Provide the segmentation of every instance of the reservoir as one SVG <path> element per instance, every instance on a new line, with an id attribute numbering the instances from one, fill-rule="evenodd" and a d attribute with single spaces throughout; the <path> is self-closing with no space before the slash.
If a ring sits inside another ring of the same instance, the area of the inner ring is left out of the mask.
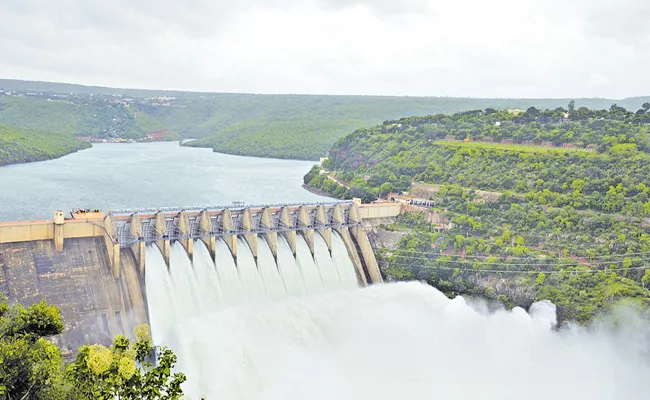
<path id="1" fill-rule="evenodd" d="M 54 160 L 0 167 L 0 221 L 43 219 L 51 219 L 55 210 L 60 209 L 67 213 L 74 208 L 112 209 L 216 205 L 229 204 L 236 200 L 252 204 L 286 202 L 290 203 L 322 201 L 326 198 L 310 193 L 302 188 L 302 178 L 315 162 L 244 157 L 215 153 L 210 149 L 180 147 L 176 142 L 162 143 L 130 144 L 96 144 L 91 148 Z"/>

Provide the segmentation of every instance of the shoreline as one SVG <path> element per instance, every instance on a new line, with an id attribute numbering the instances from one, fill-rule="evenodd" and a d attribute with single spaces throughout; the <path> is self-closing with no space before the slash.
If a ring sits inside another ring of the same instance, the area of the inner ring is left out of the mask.
<path id="1" fill-rule="evenodd" d="M 222 151 L 218 151 L 212 146 L 204 146 L 200 145 L 196 146 L 192 145 L 188 145 L 184 144 L 180 144 L 181 147 L 196 148 L 200 148 L 211 149 L 215 153 L 228 155 L 245 157 L 269 159 L 278 160 L 293 161 L 312 162 L 316 164 L 319 162 L 319 159 L 303 158 L 295 158 L 272 156 L 263 155 L 245 154 L 231 153 Z"/>
<path id="2" fill-rule="evenodd" d="M 59 159 L 81 151 L 87 150 L 93 147 L 91 143 L 90 146 L 77 149 L 68 153 L 52 157 L 39 159 L 19 161 L 6 163 L 0 163 L 0 168 L 7 167 L 15 165 L 28 164 L 43 162 Z"/>
<path id="3" fill-rule="evenodd" d="M 317 188 L 312 187 L 306 184 L 303 184 L 302 187 L 307 191 L 314 194 L 325 197 L 333 199 L 337 199 L 336 198 L 331 196 L 329 193 Z"/>

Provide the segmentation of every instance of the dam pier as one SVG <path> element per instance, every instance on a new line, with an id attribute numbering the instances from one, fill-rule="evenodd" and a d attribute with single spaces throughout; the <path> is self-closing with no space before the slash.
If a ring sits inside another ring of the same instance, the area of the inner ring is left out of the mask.
<path id="1" fill-rule="evenodd" d="M 352 201 L 314 203 L 286 204 L 210 206 L 102 211 L 98 210 L 74 210 L 67 219 L 62 211 L 56 211 L 53 220 L 10 222 L 0 222 L 0 293 L 4 293 L 11 301 L 28 305 L 43 299 L 60 308 L 66 331 L 56 339 L 58 346 L 73 353 L 78 346 L 88 343 L 110 344 L 116 334 L 131 334 L 134 327 L 150 320 L 146 291 L 147 248 L 157 247 L 168 269 L 172 267 L 171 258 L 172 247 L 180 245 L 191 262 L 197 244 L 205 245 L 217 270 L 221 267 L 214 259 L 224 256 L 224 248 L 237 268 L 239 254 L 243 251 L 259 266 L 259 262 L 271 263 L 280 269 L 279 248 L 287 245 L 295 260 L 312 257 L 310 263 L 316 262 L 325 276 L 324 265 L 333 265 L 331 261 L 318 264 L 324 247 L 332 254 L 333 242 L 343 241 L 359 287 L 382 282 L 381 274 L 366 232 L 367 225 L 395 217 L 403 211 L 400 203 L 361 204 L 357 198 Z M 257 260 L 268 254 L 269 248 L 273 260 Z"/>

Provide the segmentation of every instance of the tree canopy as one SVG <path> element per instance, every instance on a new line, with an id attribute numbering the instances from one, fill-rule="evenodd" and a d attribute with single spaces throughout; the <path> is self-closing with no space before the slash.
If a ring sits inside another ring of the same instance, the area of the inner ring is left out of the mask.
<path id="1" fill-rule="evenodd" d="M 59 349 L 46 338 L 62 332 L 64 327 L 60 317 L 59 309 L 42 301 L 27 307 L 17 304 L 9 306 L 4 297 L 0 297 L 0 399 L 24 399 L 47 400 L 69 399 L 90 400 L 104 399 L 145 400 L 176 400 L 182 396 L 181 384 L 186 380 L 184 373 L 173 372 L 177 357 L 167 348 L 154 348 L 147 324 L 138 326 L 135 331 L 135 341 L 120 335 L 115 338 L 110 348 L 95 344 L 81 347 L 75 361 L 65 366 Z"/>
<path id="2" fill-rule="evenodd" d="M 54 335 L 62 332 L 63 328 L 58 309 L 52 306 L 47 305 L 42 301 L 26 308 L 20 305 L 8 306 L 5 298 L 0 296 L 0 398 L 15 399 L 27 398 L 34 399 L 61 399 L 65 388 L 63 380 L 63 363 L 60 352 L 57 347 L 45 339 L 46 336 Z"/>

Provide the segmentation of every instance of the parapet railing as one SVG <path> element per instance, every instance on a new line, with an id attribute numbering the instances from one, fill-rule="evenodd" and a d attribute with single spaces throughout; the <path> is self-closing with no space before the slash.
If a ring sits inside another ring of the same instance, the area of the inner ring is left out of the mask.
<path id="1" fill-rule="evenodd" d="M 234 228 L 230 230 L 223 230 L 198 233 L 191 230 L 186 233 L 181 233 L 179 229 L 170 230 L 165 234 L 160 235 L 156 233 L 155 229 L 151 226 L 143 230 L 143 236 L 139 237 L 132 236 L 128 224 L 122 224 L 117 227 L 116 238 L 121 247 L 128 247 L 136 243 L 141 242 L 149 243 L 164 240 L 169 240 L 198 239 L 210 237 L 221 238 L 219 237 L 234 235 L 243 235 L 273 233 L 278 233 L 292 231 L 304 231 L 325 228 L 332 228 L 334 229 L 348 227 L 346 228 L 361 226 L 362 222 L 345 221 L 347 222 L 321 224 L 317 223 L 311 224 L 299 224 L 292 226 L 253 227 L 252 229 Z"/>
<path id="2" fill-rule="evenodd" d="M 324 206 L 332 207 L 338 205 L 352 205 L 353 201 L 332 201 L 328 202 L 301 202 L 288 204 L 284 203 L 253 204 L 235 203 L 224 205 L 193 206 L 173 207 L 146 208 L 128 209 L 121 209 L 109 210 L 109 214 L 116 215 L 128 215 L 146 213 L 148 214 L 161 212 L 165 213 L 184 212 L 200 212 L 205 210 L 210 211 L 236 210 L 251 209 L 278 208 L 288 207 L 293 208 L 305 206 L 313 207 Z"/>

